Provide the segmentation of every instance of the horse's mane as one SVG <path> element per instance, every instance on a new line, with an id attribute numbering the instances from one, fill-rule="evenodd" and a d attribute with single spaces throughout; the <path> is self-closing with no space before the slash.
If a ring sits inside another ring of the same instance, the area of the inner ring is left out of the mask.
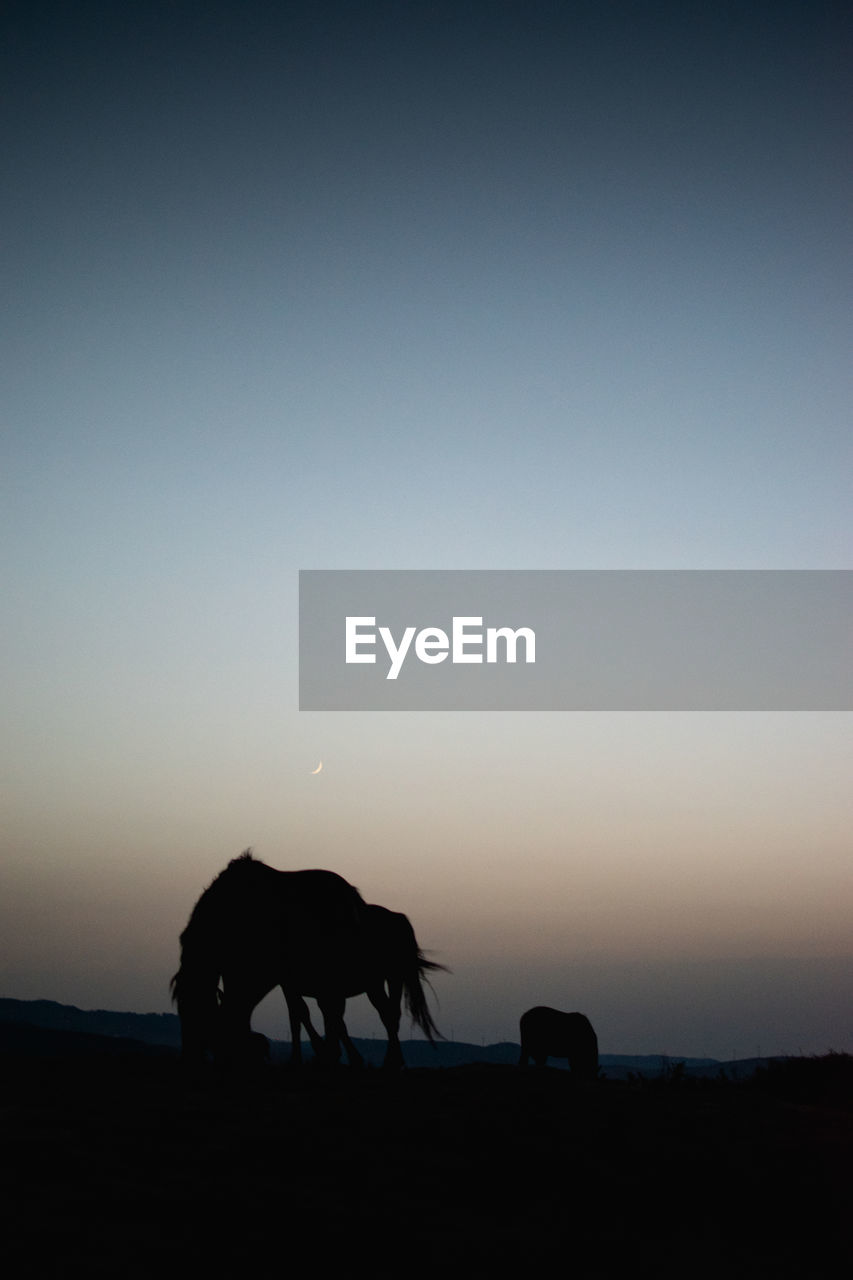
<path id="1" fill-rule="evenodd" d="M 238 880 L 242 877 L 244 882 L 246 874 L 250 869 L 265 867 L 264 863 L 255 860 L 250 847 L 237 857 L 231 860 L 223 871 L 219 873 L 201 895 L 195 905 L 186 927 L 180 936 L 181 948 L 196 943 L 218 917 L 225 900 L 232 897 L 232 892 Z"/>

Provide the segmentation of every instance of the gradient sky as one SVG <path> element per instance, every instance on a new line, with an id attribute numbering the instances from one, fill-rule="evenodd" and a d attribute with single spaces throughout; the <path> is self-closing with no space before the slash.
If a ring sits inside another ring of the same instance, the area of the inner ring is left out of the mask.
<path id="1" fill-rule="evenodd" d="M 853 1049 L 850 1004 L 853 905 L 851 716 L 842 714 L 300 714 L 297 710 L 296 603 L 299 568 L 850 568 L 851 20 L 849 5 L 824 0 L 759 2 L 225 3 L 13 3 L 3 20 L 2 387 L 2 995 L 146 1012 L 166 1010 L 180 932 L 201 889 L 247 844 L 275 867 L 328 866 L 413 920 L 420 942 L 454 971 L 437 979 L 439 1026 L 460 1040 L 515 1039 L 519 1013 L 536 1002 L 587 1012 L 606 1051 L 715 1055 Z M 379 1021 L 362 1000 L 351 1005 L 350 1029 L 379 1035 Z M 284 1032 L 281 997 L 259 1010 L 258 1026 Z"/>

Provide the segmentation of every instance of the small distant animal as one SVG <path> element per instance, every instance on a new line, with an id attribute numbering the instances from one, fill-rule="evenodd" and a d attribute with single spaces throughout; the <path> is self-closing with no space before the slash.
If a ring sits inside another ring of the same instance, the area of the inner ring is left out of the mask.
<path id="1" fill-rule="evenodd" d="M 526 1011 L 520 1018 L 521 1051 L 519 1065 L 527 1066 L 531 1057 L 537 1067 L 545 1067 L 548 1057 L 567 1058 L 573 1077 L 594 1081 L 598 1074 L 598 1045 L 596 1033 L 587 1017 L 580 1012 L 564 1012 L 545 1006 L 537 1006 Z"/>

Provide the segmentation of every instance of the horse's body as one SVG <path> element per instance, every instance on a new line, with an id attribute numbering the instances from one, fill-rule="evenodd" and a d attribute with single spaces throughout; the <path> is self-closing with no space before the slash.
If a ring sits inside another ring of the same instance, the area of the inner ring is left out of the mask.
<path id="1" fill-rule="evenodd" d="M 594 1081 L 598 1073 L 598 1044 L 596 1034 L 587 1017 L 580 1012 L 564 1012 L 545 1006 L 538 1006 L 526 1011 L 520 1018 L 521 1051 L 519 1065 L 526 1066 L 531 1056 L 537 1067 L 544 1067 L 549 1056 L 567 1058 L 573 1077 Z"/>
<path id="2" fill-rule="evenodd" d="M 366 991 L 388 1030 L 387 1065 L 402 1064 L 398 1035 L 402 994 L 413 1017 L 431 1040 L 435 1031 L 420 980 L 425 971 L 442 967 L 423 958 L 407 918 L 364 903 L 357 890 L 337 874 L 326 871 L 280 872 L 254 859 L 249 851 L 231 862 L 201 896 L 181 937 L 181 965 L 171 984 L 181 1020 L 184 1060 L 199 1061 L 207 1049 L 225 1048 L 226 1052 L 247 1041 L 252 1010 L 269 991 L 280 984 L 289 1006 L 294 1061 L 299 1061 L 301 1025 L 305 1025 L 317 1051 L 322 1044 L 311 1026 L 303 996 L 315 996 L 324 1014 L 327 1048 L 336 1059 L 344 1043 L 351 1061 L 359 1060 L 343 1020 L 346 997 Z"/>
<path id="3" fill-rule="evenodd" d="M 347 974 L 343 975 L 343 986 L 334 994 L 303 990 L 298 993 L 299 998 L 306 995 L 315 997 L 323 1014 L 326 1033 L 325 1055 L 338 1059 L 340 1043 L 344 1046 L 351 1065 L 361 1065 L 362 1059 L 347 1033 L 343 1017 L 346 999 L 364 993 L 379 1013 L 388 1037 L 385 1065 L 391 1067 L 404 1065 L 399 1039 L 399 1027 L 403 1000 L 409 1014 L 431 1042 L 438 1033 L 428 1008 L 423 986 L 427 973 L 445 968 L 426 958 L 418 945 L 411 923 L 405 915 L 374 904 L 367 904 L 364 909 L 365 943 Z M 299 1061 L 300 1047 L 298 1024 L 294 1033 L 294 1017 L 305 1026 L 315 1050 L 318 1046 L 302 999 L 300 1011 L 296 1002 L 297 992 L 283 987 L 290 1013 L 294 1061 Z"/>

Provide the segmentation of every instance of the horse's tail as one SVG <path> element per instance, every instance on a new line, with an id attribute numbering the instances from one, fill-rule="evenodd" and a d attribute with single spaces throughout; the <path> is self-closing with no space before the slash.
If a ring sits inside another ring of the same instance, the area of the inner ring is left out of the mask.
<path id="1" fill-rule="evenodd" d="M 445 1038 L 437 1028 L 428 1005 L 425 987 L 432 989 L 428 974 L 440 971 L 449 972 L 446 966 L 428 959 L 418 945 L 412 926 L 406 917 L 402 916 L 405 926 L 406 937 L 403 943 L 404 952 L 402 974 L 402 985 L 406 1009 L 413 1021 L 422 1031 L 430 1043 L 434 1044 L 436 1038 L 441 1039 Z"/>
<path id="2" fill-rule="evenodd" d="M 449 971 L 446 966 L 426 959 L 419 950 L 417 965 L 413 972 L 405 976 L 403 985 L 406 1009 L 413 1021 L 423 1032 L 429 1041 L 434 1044 L 436 1038 L 441 1039 L 445 1038 L 436 1026 L 427 1002 L 424 984 L 431 988 L 431 984 L 426 976 L 427 971 Z"/>

